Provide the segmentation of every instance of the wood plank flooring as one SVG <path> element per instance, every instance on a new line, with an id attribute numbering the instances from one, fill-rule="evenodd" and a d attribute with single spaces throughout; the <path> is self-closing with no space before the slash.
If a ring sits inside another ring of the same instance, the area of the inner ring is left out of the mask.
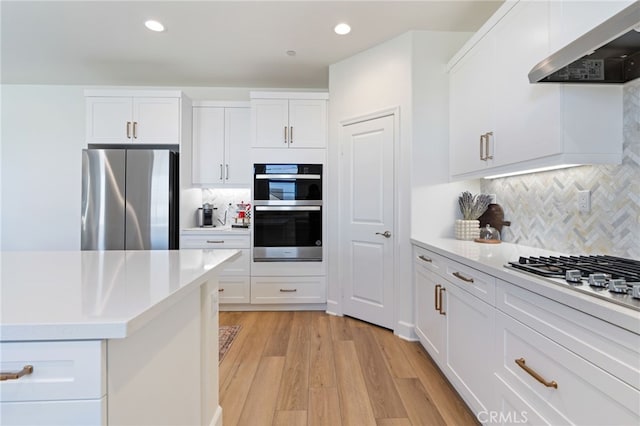
<path id="1" fill-rule="evenodd" d="M 476 418 L 446 380 L 419 343 L 405 341 L 393 335 L 391 331 L 347 317 L 336 317 L 317 311 L 301 312 L 220 312 L 219 325 L 241 324 L 242 328 L 220 366 L 220 404 L 223 410 L 223 425 L 228 426 L 238 425 L 327 426 L 377 426 L 478 425 Z"/>

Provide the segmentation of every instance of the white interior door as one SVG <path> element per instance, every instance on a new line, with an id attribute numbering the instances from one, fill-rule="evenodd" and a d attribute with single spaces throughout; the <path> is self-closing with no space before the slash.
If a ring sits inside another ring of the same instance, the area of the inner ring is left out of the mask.
<path id="1" fill-rule="evenodd" d="M 394 250 L 394 117 L 390 115 L 344 126 L 341 139 L 343 176 L 341 242 L 341 274 L 343 293 L 343 313 L 388 328 L 393 328 Z"/>

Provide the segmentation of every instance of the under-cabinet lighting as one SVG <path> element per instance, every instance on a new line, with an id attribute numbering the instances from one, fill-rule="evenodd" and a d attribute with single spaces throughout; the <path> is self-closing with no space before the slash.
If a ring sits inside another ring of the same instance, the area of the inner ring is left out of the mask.
<path id="1" fill-rule="evenodd" d="M 153 20 L 148 20 L 144 23 L 146 28 L 152 31 L 157 32 L 163 32 L 165 29 L 164 25 L 161 22 Z"/>
<path id="2" fill-rule="evenodd" d="M 559 165 L 538 168 L 521 171 L 505 173 L 488 176 L 485 176 L 484 179 L 492 179 L 513 176 L 527 174 L 560 169 L 580 166 L 580 164 L 563 164 Z"/>

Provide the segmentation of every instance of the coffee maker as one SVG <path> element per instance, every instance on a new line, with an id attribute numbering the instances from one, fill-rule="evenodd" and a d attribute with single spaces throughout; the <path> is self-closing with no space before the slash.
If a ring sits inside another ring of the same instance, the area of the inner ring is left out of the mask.
<path id="1" fill-rule="evenodd" d="M 216 209 L 212 204 L 208 203 L 204 203 L 202 207 L 198 208 L 197 215 L 197 223 L 199 227 L 215 227 L 214 220 L 214 212 Z"/>

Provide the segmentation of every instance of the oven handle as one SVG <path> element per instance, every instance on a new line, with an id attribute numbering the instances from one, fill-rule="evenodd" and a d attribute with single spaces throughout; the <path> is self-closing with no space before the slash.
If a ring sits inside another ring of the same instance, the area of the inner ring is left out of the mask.
<path id="1" fill-rule="evenodd" d="M 254 179 L 320 179 L 322 175 L 318 174 L 256 174 Z"/>
<path id="2" fill-rule="evenodd" d="M 318 206 L 255 206 L 255 211 L 320 211 L 322 207 Z"/>

